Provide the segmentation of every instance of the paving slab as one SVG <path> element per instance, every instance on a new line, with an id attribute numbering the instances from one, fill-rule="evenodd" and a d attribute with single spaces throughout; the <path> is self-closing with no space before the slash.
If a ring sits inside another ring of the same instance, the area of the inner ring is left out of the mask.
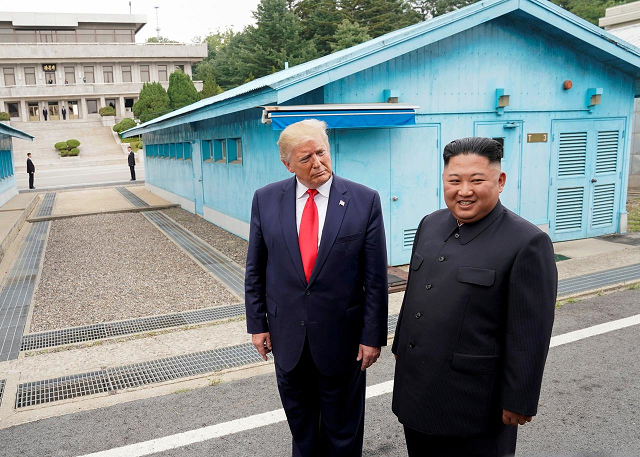
<path id="1" fill-rule="evenodd" d="M 52 214 L 55 215 L 89 212 L 99 210 L 106 210 L 129 209 L 134 207 L 113 188 L 103 188 L 101 189 L 79 190 L 59 193 Z"/>
<path id="2" fill-rule="evenodd" d="M 592 256 L 595 255 L 606 254 L 627 249 L 627 246 L 622 244 L 603 240 L 598 238 L 590 238 L 584 239 L 554 243 L 554 253 L 566 256 L 572 259 Z"/>
<path id="3" fill-rule="evenodd" d="M 147 189 L 143 186 L 125 186 L 126 188 L 148 204 L 152 206 L 158 205 L 162 205 L 171 204 L 168 201 L 154 194 Z"/>

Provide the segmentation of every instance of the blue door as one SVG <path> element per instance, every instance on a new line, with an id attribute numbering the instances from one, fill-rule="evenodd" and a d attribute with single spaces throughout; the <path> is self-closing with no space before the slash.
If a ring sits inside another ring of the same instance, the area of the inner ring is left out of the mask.
<path id="1" fill-rule="evenodd" d="M 389 260 L 390 265 L 401 265 L 409 262 L 414 238 L 418 224 L 423 217 L 439 208 L 439 192 L 441 180 L 439 140 L 439 125 L 426 125 L 403 128 L 387 129 L 335 130 L 334 135 L 334 168 L 337 174 L 377 190 L 380 194 L 384 220 Z"/>
<path id="2" fill-rule="evenodd" d="M 561 241 L 591 237 L 617 232 L 619 221 L 619 194 L 621 162 L 623 155 L 624 119 L 594 120 L 554 121 L 552 129 L 552 141 L 551 182 L 549 200 L 550 235 L 553 241 Z"/>
<path id="3" fill-rule="evenodd" d="M 195 209 L 196 214 L 203 215 L 203 205 L 204 195 L 202 177 L 203 179 L 202 168 L 202 162 L 201 141 L 195 141 L 192 145 L 192 167 L 194 176 L 193 179 L 194 187 Z"/>
<path id="4" fill-rule="evenodd" d="M 504 154 L 501 165 L 502 169 L 506 174 L 506 182 L 505 187 L 500 196 L 501 203 L 516 214 L 520 213 L 521 166 L 522 140 L 522 121 L 502 121 L 500 122 L 478 122 L 475 126 L 475 135 L 485 137 L 492 138 L 502 143 Z"/>

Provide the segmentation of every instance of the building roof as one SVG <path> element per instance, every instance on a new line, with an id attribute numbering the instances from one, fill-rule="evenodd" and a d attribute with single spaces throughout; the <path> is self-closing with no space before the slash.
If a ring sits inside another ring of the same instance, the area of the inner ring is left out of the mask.
<path id="1" fill-rule="evenodd" d="M 36 12 L 2 12 L 1 18 L 0 22 L 11 22 L 14 27 L 43 28 L 70 28 L 77 27 L 81 23 L 118 24 L 118 25 L 127 24 L 134 25 L 136 33 L 147 23 L 147 17 L 143 14 L 97 14 L 75 13 L 58 13 Z"/>
<path id="2" fill-rule="evenodd" d="M 605 17 L 599 19 L 599 26 L 603 27 L 607 30 L 628 26 L 640 22 L 640 1 L 629 3 L 608 8 L 605 11 Z"/>
<path id="3" fill-rule="evenodd" d="M 610 29 L 609 32 L 619 38 L 635 46 L 640 46 L 640 24 L 634 24 L 636 25 L 626 26 L 626 27 Z"/>
<path id="4" fill-rule="evenodd" d="M 7 135 L 13 137 L 27 140 L 32 141 L 34 137 L 25 132 L 12 127 L 4 123 L 0 122 L 0 135 Z"/>
<path id="5" fill-rule="evenodd" d="M 594 25 L 545 0 L 488 0 L 476 3 L 456 11 L 387 34 L 358 45 L 278 72 L 255 80 L 217 95 L 192 104 L 142 124 L 123 133 L 125 137 L 137 135 L 190 122 L 211 118 L 266 104 L 281 103 L 337 80 L 451 36 L 502 16 L 509 15 L 524 22 L 535 24 L 537 28 L 564 43 L 579 49 L 592 57 L 633 76 L 636 81 L 637 93 L 640 93 L 640 50 Z"/>

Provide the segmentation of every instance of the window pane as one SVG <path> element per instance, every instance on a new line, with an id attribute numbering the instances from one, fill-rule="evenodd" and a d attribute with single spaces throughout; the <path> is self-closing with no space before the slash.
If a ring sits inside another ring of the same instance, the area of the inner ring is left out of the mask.
<path id="1" fill-rule="evenodd" d="M 112 83 L 114 82 L 113 77 L 113 67 L 111 66 L 103 66 L 103 72 L 104 82 L 107 83 Z"/>
<path id="2" fill-rule="evenodd" d="M 65 75 L 65 83 L 71 84 L 75 84 L 76 80 L 75 79 L 75 68 L 73 67 L 64 67 Z"/>
<path id="3" fill-rule="evenodd" d="M 133 34 L 133 30 L 115 30 L 115 36 L 116 42 L 122 43 L 125 42 L 134 42 Z"/>
<path id="4" fill-rule="evenodd" d="M 183 142 L 184 149 L 183 147 L 184 153 L 184 159 L 187 160 L 191 160 L 192 158 L 192 144 L 189 142 L 185 142 L 184 144 Z"/>
<path id="5" fill-rule="evenodd" d="M 6 68 L 3 68 L 5 86 L 14 86 L 15 84 L 15 77 L 14 68 L 10 68 L 4 67 Z"/>
<path id="6" fill-rule="evenodd" d="M 132 82 L 131 66 L 129 65 L 124 65 L 120 68 L 122 68 L 122 78 L 123 82 Z"/>
<path id="7" fill-rule="evenodd" d="M 25 84 L 28 85 L 36 85 L 35 67 L 26 67 L 24 68 L 25 78 Z"/>
<path id="8" fill-rule="evenodd" d="M 159 81 L 167 81 L 167 66 L 165 65 L 158 65 L 158 77 Z"/>
<path id="9" fill-rule="evenodd" d="M 84 69 L 84 82 L 89 83 L 93 83 L 95 82 L 94 73 L 94 67 L 92 66 L 85 66 Z"/>
<path id="10" fill-rule="evenodd" d="M 86 43 L 87 42 L 95 42 L 96 40 L 95 35 L 95 31 L 93 30 L 77 30 L 77 41 L 80 42 Z"/>
<path id="11" fill-rule="evenodd" d="M 111 43 L 115 42 L 115 37 L 114 30 L 97 30 L 96 33 L 97 38 L 97 42 L 104 43 L 106 42 Z"/>
<path id="12" fill-rule="evenodd" d="M 0 42 L 3 43 L 11 43 L 15 42 L 14 33 L 13 29 L 0 29 Z"/>
<path id="13" fill-rule="evenodd" d="M 36 33 L 35 31 L 25 30 L 16 30 L 16 42 L 23 43 L 35 43 L 36 41 Z"/>
<path id="14" fill-rule="evenodd" d="M 76 42 L 76 32 L 73 30 L 60 30 L 58 31 L 57 32 L 57 41 L 60 42 Z"/>
<path id="15" fill-rule="evenodd" d="M 148 82 L 150 81 L 149 72 L 149 65 L 140 65 L 140 68 L 141 82 Z"/>
<path id="16" fill-rule="evenodd" d="M 202 160 L 205 161 L 210 160 L 212 157 L 212 141 L 208 140 L 204 140 L 201 145 L 202 151 Z"/>
<path id="17" fill-rule="evenodd" d="M 93 114 L 98 112 L 98 101 L 96 100 L 87 100 L 87 108 L 88 114 Z"/>

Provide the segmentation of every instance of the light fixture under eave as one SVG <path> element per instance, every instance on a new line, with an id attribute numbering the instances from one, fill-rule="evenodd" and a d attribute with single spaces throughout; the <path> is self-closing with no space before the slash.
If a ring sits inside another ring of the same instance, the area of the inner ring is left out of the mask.
<path id="1" fill-rule="evenodd" d="M 504 112 L 505 107 L 509 106 L 510 102 L 510 96 L 504 88 L 497 88 L 496 90 L 495 103 L 496 113 L 501 116 Z"/>
<path id="2" fill-rule="evenodd" d="M 587 106 L 591 112 L 595 106 L 601 104 L 603 92 L 603 88 L 589 88 L 587 91 L 587 96 L 586 98 Z"/>

